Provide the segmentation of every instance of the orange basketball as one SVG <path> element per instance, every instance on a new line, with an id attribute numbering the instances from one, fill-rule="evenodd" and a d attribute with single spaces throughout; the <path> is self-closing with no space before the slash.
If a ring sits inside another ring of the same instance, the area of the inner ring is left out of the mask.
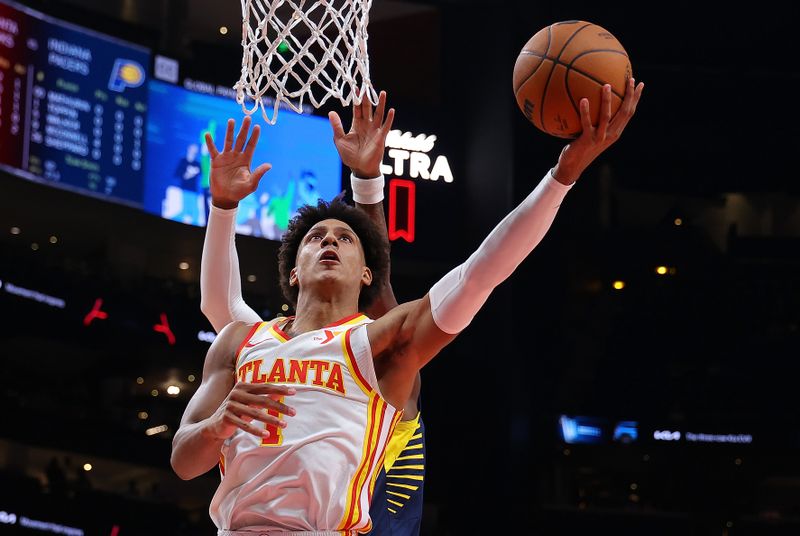
<path id="1" fill-rule="evenodd" d="M 582 131 L 579 108 L 580 99 L 586 97 L 589 101 L 592 124 L 597 124 L 603 84 L 610 84 L 612 89 L 612 116 L 618 109 L 624 97 L 628 80 L 633 75 L 628 55 L 619 41 L 609 32 L 600 26 L 584 21 L 566 21 L 553 24 L 538 31 L 523 47 L 515 64 L 513 76 L 513 87 L 517 102 L 525 117 L 546 134 L 564 138 L 576 138 Z"/>

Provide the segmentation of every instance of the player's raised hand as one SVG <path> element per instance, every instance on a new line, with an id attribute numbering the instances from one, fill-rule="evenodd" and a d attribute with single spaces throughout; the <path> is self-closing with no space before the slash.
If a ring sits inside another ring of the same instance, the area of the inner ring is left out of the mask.
<path id="1" fill-rule="evenodd" d="M 563 148 L 554 172 L 554 178 L 560 182 L 568 184 L 576 181 L 584 170 L 605 150 L 617 141 L 635 112 L 644 87 L 643 83 L 636 84 L 634 79 L 630 78 L 628 82 L 624 100 L 615 115 L 611 116 L 611 86 L 607 84 L 603 87 L 600 108 L 600 113 L 597 126 L 592 126 L 588 99 L 584 98 L 580 103 L 580 111 L 582 126 L 582 132 L 579 137 Z"/>
<path id="2" fill-rule="evenodd" d="M 355 175 L 360 178 L 373 178 L 380 175 L 380 166 L 383 160 L 386 138 L 391 128 L 395 113 L 393 108 L 386 111 L 386 91 L 380 91 L 379 101 L 373 113 L 372 104 L 365 94 L 362 98 L 362 103 L 353 105 L 353 120 L 349 132 L 345 133 L 341 119 L 336 112 L 329 112 L 329 118 L 333 131 L 335 144 L 344 165 L 348 166 Z"/>
<path id="3" fill-rule="evenodd" d="M 284 396 L 292 396 L 297 391 L 293 388 L 266 383 L 262 384 L 255 384 L 244 382 L 238 382 L 217 410 L 209 420 L 208 434 L 215 439 L 227 439 L 240 429 L 260 437 L 270 437 L 265 425 L 272 425 L 282 428 L 286 427 L 287 423 L 279 417 L 269 414 L 267 410 L 273 410 L 282 416 L 295 416 L 295 410 L 281 402 Z"/>
<path id="4" fill-rule="evenodd" d="M 251 172 L 250 167 L 260 134 L 260 126 L 256 125 L 249 139 L 247 139 L 251 122 L 250 116 L 245 116 L 238 134 L 234 140 L 235 119 L 228 119 L 223 151 L 218 150 L 210 133 L 206 133 L 205 139 L 212 161 L 210 179 L 210 188 L 213 204 L 218 207 L 227 209 L 236 207 L 239 201 L 256 190 L 260 180 L 272 166 L 268 163 L 262 164 Z"/>

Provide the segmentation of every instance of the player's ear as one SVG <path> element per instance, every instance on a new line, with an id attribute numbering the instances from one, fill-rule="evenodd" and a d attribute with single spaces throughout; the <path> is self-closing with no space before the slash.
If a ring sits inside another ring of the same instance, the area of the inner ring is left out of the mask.
<path id="1" fill-rule="evenodd" d="M 297 267 L 295 267 L 291 269 L 289 277 L 289 282 L 290 286 L 296 286 L 298 282 L 297 269 Z"/>
<path id="2" fill-rule="evenodd" d="M 363 269 L 361 280 L 362 284 L 366 286 L 370 286 L 372 284 L 373 276 L 371 271 L 368 267 L 364 266 Z"/>

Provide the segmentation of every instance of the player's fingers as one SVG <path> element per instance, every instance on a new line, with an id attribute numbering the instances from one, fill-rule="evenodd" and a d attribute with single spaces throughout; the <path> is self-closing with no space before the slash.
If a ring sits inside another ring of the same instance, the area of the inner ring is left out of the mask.
<path id="1" fill-rule="evenodd" d="M 266 407 L 274 410 L 281 414 L 291 416 L 296 416 L 296 411 L 294 408 L 287 405 L 278 400 L 268 397 Z"/>
<path id="2" fill-rule="evenodd" d="M 331 125 L 333 132 L 334 136 L 334 140 L 336 140 L 346 135 L 345 134 L 340 116 L 336 112 L 332 111 L 329 114 L 329 121 Z"/>
<path id="3" fill-rule="evenodd" d="M 602 94 L 600 108 L 600 116 L 598 122 L 598 126 L 596 135 L 598 140 L 604 140 L 605 138 L 611 116 L 611 86 L 607 84 L 602 87 Z"/>
<path id="4" fill-rule="evenodd" d="M 362 109 L 361 105 L 354 102 L 353 109 L 353 121 L 355 124 L 356 120 L 361 120 L 363 117 Z M 363 98 L 362 96 L 362 100 L 363 102 Z"/>
<path id="5" fill-rule="evenodd" d="M 251 116 L 245 116 L 235 142 L 234 149 L 235 151 L 240 152 L 243 150 L 247 136 L 249 132 L 249 128 L 251 123 Z"/>
<path id="6" fill-rule="evenodd" d="M 254 171 L 251 176 L 251 190 L 254 191 L 256 190 L 260 181 L 263 177 L 272 167 L 272 165 L 268 163 L 264 163 L 257 167 Z"/>
<path id="7" fill-rule="evenodd" d="M 626 114 L 632 114 L 635 108 L 636 100 L 636 91 L 635 80 L 632 76 L 628 81 L 626 85 L 626 92 L 622 107 Z"/>
<path id="8" fill-rule="evenodd" d="M 636 108 L 641 97 L 644 87 L 644 83 L 640 82 L 637 86 L 634 92 L 633 112 Z"/>
<path id="9" fill-rule="evenodd" d="M 214 143 L 213 138 L 211 134 L 207 132 L 205 135 L 205 141 L 210 155 L 213 160 L 215 158 L 220 154 Z"/>
<path id="10" fill-rule="evenodd" d="M 381 127 L 384 135 L 387 135 L 391 128 L 394 120 L 395 114 L 395 109 L 391 107 L 387 113 L 385 121 Z"/>
<path id="11" fill-rule="evenodd" d="M 366 91 L 362 92 L 362 99 L 361 103 L 362 111 L 362 117 L 366 120 L 371 122 L 373 118 L 372 113 L 372 104 Z"/>
<path id="12" fill-rule="evenodd" d="M 252 134 L 245 147 L 244 154 L 248 160 L 248 163 L 252 159 L 255 150 L 257 146 L 258 141 L 260 137 L 260 125 L 256 125 L 253 130 Z"/>
<path id="13" fill-rule="evenodd" d="M 233 140 L 235 125 L 235 119 L 229 119 L 227 123 L 226 133 L 225 138 L 224 147 L 223 151 L 228 151 L 232 149 L 233 144 Z"/>
<path id="14" fill-rule="evenodd" d="M 261 409 L 249 406 L 241 406 L 236 408 L 235 413 L 238 412 L 243 421 L 250 421 L 254 420 L 262 422 L 266 424 L 271 424 L 285 428 L 287 423 L 278 417 L 269 414 L 265 409 Z"/>
<path id="15" fill-rule="evenodd" d="M 615 131 L 620 134 L 632 117 L 634 113 L 644 85 L 640 83 L 639 86 L 634 87 L 635 81 L 632 77 L 628 82 L 628 87 L 626 91 L 626 97 L 620 110 L 613 119 L 612 122 Z"/>
<path id="16" fill-rule="evenodd" d="M 582 127 L 584 133 L 591 132 L 592 128 L 591 120 L 589 112 L 589 102 L 587 98 L 582 98 L 580 102 L 580 115 Z"/>
<path id="17" fill-rule="evenodd" d="M 238 391 L 260 395 L 267 394 L 273 394 L 289 396 L 296 394 L 296 389 L 292 387 L 267 383 L 260 383 L 254 384 L 246 382 L 238 382 L 235 387 Z"/>
<path id="18" fill-rule="evenodd" d="M 251 408 L 256 408 L 257 410 L 272 409 L 286 415 L 292 416 L 296 415 L 296 410 L 292 407 L 282 402 L 283 395 L 273 394 L 275 395 L 256 395 L 248 393 L 242 393 L 235 399 L 231 399 L 230 404 L 230 408 L 239 408 L 245 406 Z M 247 414 L 252 415 L 252 411 Z"/>
<path id="19" fill-rule="evenodd" d="M 383 126 L 385 108 L 386 104 L 386 91 L 381 91 L 379 95 L 378 103 L 375 109 L 373 117 L 374 122 L 378 125 Z"/>
<path id="20" fill-rule="evenodd" d="M 269 432 L 264 428 L 250 423 L 232 414 L 227 414 L 225 417 L 225 422 L 235 426 L 247 432 L 260 437 L 269 437 Z"/>

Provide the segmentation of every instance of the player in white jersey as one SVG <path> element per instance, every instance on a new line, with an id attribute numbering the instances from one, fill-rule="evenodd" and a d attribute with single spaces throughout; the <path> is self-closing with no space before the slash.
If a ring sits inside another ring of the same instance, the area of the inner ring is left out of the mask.
<path id="1" fill-rule="evenodd" d="M 238 203 L 256 188 L 261 175 L 249 173 L 250 160 L 245 153 L 232 153 L 240 168 L 228 168 L 226 172 L 211 174 L 211 193 L 213 202 L 208 221 L 201 260 L 201 308 L 216 332 L 235 320 L 256 323 L 264 320 L 243 300 L 235 239 L 235 225 Z M 421 380 L 418 373 L 414 388 L 403 408 L 403 416 L 389 442 L 383 472 L 377 477 L 370 513 L 374 536 L 417 536 L 420 530 L 424 492 L 426 430 L 419 406 Z M 385 139 L 394 117 L 393 109 L 386 109 L 386 92 L 381 91 L 375 113 L 368 98 L 353 106 L 353 116 L 350 130 L 345 132 L 340 117 L 334 111 L 329 114 L 336 147 L 343 165 L 351 169 L 351 185 L 356 206 L 367 214 L 388 241 L 383 203 L 384 178 L 380 171 L 385 149 Z M 383 281 L 377 280 L 370 286 L 378 289 L 378 294 L 365 313 L 373 318 L 378 318 L 397 305 L 387 270 Z M 251 120 L 245 116 L 239 136 L 248 132 Z M 256 140 L 260 134 L 257 125 L 252 134 Z M 228 125 L 232 135 L 234 125 Z"/>
<path id="2" fill-rule="evenodd" d="M 283 291 L 296 305 L 296 317 L 262 324 L 231 323 L 219 334 L 206 357 L 201 386 L 190 401 L 173 442 L 172 467 L 182 479 L 194 478 L 213 468 L 224 454 L 225 475 L 211 507 L 220 534 L 334 534 L 366 532 L 371 524 L 367 511 L 374 476 L 394 422 L 410 393 L 419 370 L 470 323 L 495 286 L 504 281 L 544 237 L 569 189 L 592 161 L 617 140 L 634 113 L 644 85 L 630 80 L 622 106 L 612 118 L 610 85 L 603 88 L 598 124 L 593 127 L 587 98 L 580 102 L 583 133 L 563 149 L 557 163 L 528 197 L 501 222 L 467 260 L 439 280 L 423 298 L 400 305 L 373 322 L 365 324 L 356 316 L 368 299 L 372 283 L 386 267 L 386 245 L 366 215 L 338 200 L 303 208 L 284 237 L 279 260 Z M 252 144 L 227 142 L 222 153 L 210 142 L 212 159 L 233 151 L 250 152 Z M 350 319 L 359 323 L 351 329 L 340 324 Z"/>

